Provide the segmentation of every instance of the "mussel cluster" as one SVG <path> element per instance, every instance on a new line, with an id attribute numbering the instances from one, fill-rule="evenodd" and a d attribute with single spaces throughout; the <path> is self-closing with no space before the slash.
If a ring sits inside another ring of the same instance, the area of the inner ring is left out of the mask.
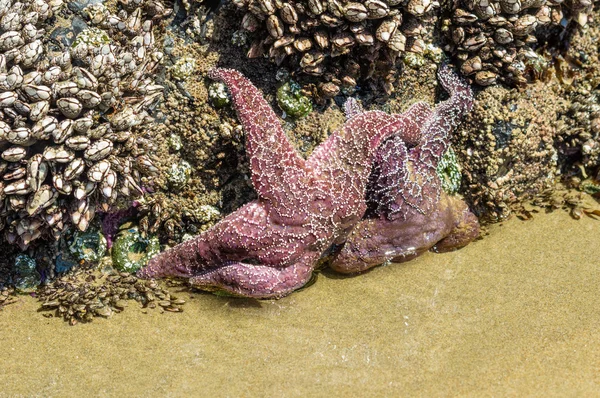
<path id="1" fill-rule="evenodd" d="M 131 131 L 153 121 L 148 112 L 162 96 L 163 88 L 154 81 L 163 54 L 155 49 L 153 19 L 165 10 L 155 1 L 130 1 L 119 3 L 119 14 L 111 14 L 101 3 L 89 6 L 84 10 L 87 21 L 80 20 L 80 29 L 62 37 L 46 30 L 62 25 L 70 26 L 72 15 L 62 10 L 62 0 L 32 0 L 21 3 L 13 0 L 0 0 L 0 227 L 9 243 L 18 243 L 23 249 L 43 234 L 57 238 L 69 224 L 82 231 L 86 230 L 97 208 L 107 211 L 120 197 L 126 199 L 142 194 L 141 177 L 156 170 L 147 154 L 151 144 Z"/>
<path id="2" fill-rule="evenodd" d="M 265 55 L 280 65 L 285 59 L 287 64 L 297 72 L 312 76 L 318 76 L 320 81 L 319 94 L 324 97 L 334 97 L 342 88 L 353 89 L 360 79 L 376 76 L 386 78 L 398 55 L 407 52 L 421 53 L 425 50 L 427 37 L 433 30 L 433 11 L 440 6 L 435 0 L 358 0 L 354 1 L 334 0 L 234 0 L 235 4 L 246 12 L 242 21 L 242 27 L 245 31 L 254 32 L 255 39 L 248 53 L 249 58 Z"/>
<path id="3" fill-rule="evenodd" d="M 547 68 L 546 60 L 533 50 L 542 35 L 550 34 L 553 28 L 563 32 L 565 25 L 571 21 L 580 25 L 585 25 L 592 6 L 591 0 L 460 0 L 451 2 L 451 11 L 448 17 L 441 22 L 448 44 L 446 50 L 454 54 L 460 63 L 461 72 L 467 76 L 471 76 L 478 85 L 487 86 L 501 82 L 513 85 L 523 83 L 541 76 Z"/>

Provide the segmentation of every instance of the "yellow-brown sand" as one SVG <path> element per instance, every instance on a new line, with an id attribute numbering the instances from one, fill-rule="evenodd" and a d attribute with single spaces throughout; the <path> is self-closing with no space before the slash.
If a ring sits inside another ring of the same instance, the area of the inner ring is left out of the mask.
<path id="1" fill-rule="evenodd" d="M 408 396 L 600 396 L 600 306 L 597 301 L 600 283 L 600 222 L 585 218 L 576 222 L 560 211 L 526 222 L 513 220 L 492 228 L 489 236 L 459 251 L 446 254 L 428 254 L 406 264 L 381 267 L 355 278 L 338 278 L 328 273 L 320 275 L 315 285 L 277 301 L 257 302 L 198 294 L 185 305 L 183 314 L 140 312 L 132 301 L 125 313 L 72 328 L 60 319 L 47 319 L 35 311 L 39 304 L 27 296 L 0 311 L 0 396 L 167 396 L 208 397 Z"/>

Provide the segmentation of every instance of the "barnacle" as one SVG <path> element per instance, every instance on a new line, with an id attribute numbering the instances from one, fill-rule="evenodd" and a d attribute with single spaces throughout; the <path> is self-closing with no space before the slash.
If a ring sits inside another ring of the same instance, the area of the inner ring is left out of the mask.
<path id="1" fill-rule="evenodd" d="M 152 105 L 161 98 L 163 88 L 155 83 L 155 74 L 161 63 L 162 53 L 154 48 L 154 35 L 157 30 L 151 19 L 157 12 L 157 1 L 139 1 L 133 6 L 127 2 L 120 3 L 117 17 L 101 5 L 88 6 L 84 13 L 88 19 L 82 31 L 61 27 L 72 23 L 61 19 L 61 0 L 35 0 L 28 2 L 5 0 L 0 8 L 0 205 L 0 227 L 9 243 L 18 243 L 23 250 L 33 241 L 44 235 L 58 239 L 68 225 L 85 232 L 98 207 L 106 212 L 119 199 L 130 199 L 142 193 L 141 177 L 154 172 L 151 158 L 146 154 L 151 147 L 150 143 L 136 134 L 135 130 L 147 125 L 153 120 L 148 114 Z M 54 29 L 46 36 L 45 29 Z"/>
<path id="2" fill-rule="evenodd" d="M 280 64 L 285 61 L 293 70 L 305 75 L 319 77 L 318 94 L 323 97 L 333 97 L 343 89 L 352 91 L 360 80 L 375 77 L 390 79 L 389 71 L 395 68 L 394 61 L 400 55 L 408 53 L 422 53 L 431 39 L 436 18 L 433 11 L 440 6 L 437 2 L 426 0 L 397 1 L 367 0 L 348 1 L 334 0 L 296 0 L 284 1 L 262 0 L 235 0 L 235 4 L 246 12 L 241 23 L 242 28 L 255 38 L 248 53 L 251 58 L 267 55 L 275 63 Z"/>

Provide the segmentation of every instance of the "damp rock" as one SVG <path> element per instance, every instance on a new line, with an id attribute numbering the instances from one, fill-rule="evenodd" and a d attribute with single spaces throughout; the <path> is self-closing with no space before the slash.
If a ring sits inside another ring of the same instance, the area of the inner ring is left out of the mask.
<path id="1" fill-rule="evenodd" d="M 246 46 L 249 40 L 247 32 L 246 32 L 242 30 L 235 31 L 232 35 L 231 41 L 233 45 L 240 47 Z"/>
<path id="2" fill-rule="evenodd" d="M 67 253 L 59 253 L 55 260 L 54 267 L 54 271 L 59 274 L 63 274 L 69 271 L 78 265 L 76 261 Z"/>

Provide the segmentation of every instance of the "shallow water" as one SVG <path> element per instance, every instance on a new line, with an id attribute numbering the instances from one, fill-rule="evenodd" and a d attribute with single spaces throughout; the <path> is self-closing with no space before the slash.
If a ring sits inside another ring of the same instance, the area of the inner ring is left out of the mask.
<path id="1" fill-rule="evenodd" d="M 133 301 L 125 312 L 107 320 L 96 319 L 91 323 L 71 327 L 60 319 L 42 317 L 35 299 L 24 297 L 0 311 L 0 396 L 191 396 L 271 396 L 275 397 L 375 395 L 464 396 L 518 395 L 547 396 L 587 396 L 600 394 L 600 308 L 597 304 L 600 269 L 598 256 L 600 222 L 587 218 L 574 222 L 565 212 L 555 212 L 527 222 L 513 220 L 491 227 L 490 235 L 457 252 L 442 254 L 429 253 L 409 263 L 378 268 L 354 278 L 342 278 L 329 273 L 321 274 L 313 286 L 278 301 L 252 301 L 197 294 L 184 306 L 184 313 L 140 312 Z"/>

